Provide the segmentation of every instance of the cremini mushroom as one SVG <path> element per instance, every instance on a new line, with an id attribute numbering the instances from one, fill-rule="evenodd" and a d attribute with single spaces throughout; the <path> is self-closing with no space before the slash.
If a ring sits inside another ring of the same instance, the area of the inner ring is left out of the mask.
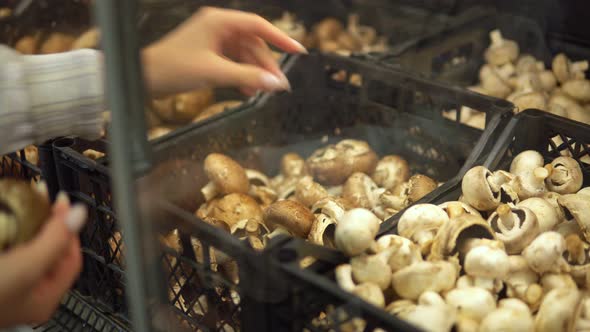
<path id="1" fill-rule="evenodd" d="M 297 183 L 295 191 L 295 197 L 297 201 L 308 207 L 311 207 L 319 201 L 329 196 L 329 195 L 325 188 L 318 183 L 314 181 L 311 176 L 305 176 Z"/>
<path id="2" fill-rule="evenodd" d="M 418 201 L 428 194 L 433 191 L 438 187 L 438 183 L 433 179 L 425 175 L 419 174 L 414 174 L 408 181 L 404 186 L 405 192 L 403 195 L 406 197 L 408 204 L 412 204 Z"/>
<path id="3" fill-rule="evenodd" d="M 374 172 L 373 171 L 372 178 L 376 184 L 383 188 L 390 190 L 392 190 L 397 186 L 409 180 L 410 176 L 410 169 L 406 160 L 397 155 L 389 155 L 384 157 L 378 162 Z"/>
<path id="4" fill-rule="evenodd" d="M 479 287 L 466 287 L 464 288 L 457 288 L 450 291 L 445 295 L 446 303 L 457 309 L 457 327 L 460 331 L 465 330 L 465 327 L 470 326 L 478 326 L 487 314 L 496 308 L 496 301 L 491 293 Z"/>
<path id="5" fill-rule="evenodd" d="M 330 40 L 335 40 L 340 34 L 344 29 L 343 25 L 337 18 L 329 17 L 324 19 L 314 26 L 314 32 L 320 42 Z"/>
<path id="6" fill-rule="evenodd" d="M 417 204 L 407 209 L 398 221 L 398 231 L 400 235 L 409 239 L 417 243 L 421 250 L 422 254 L 427 254 L 438 231 L 445 223 L 449 221 L 449 217 L 443 209 L 435 205 L 429 204 Z"/>
<path id="7" fill-rule="evenodd" d="M 561 53 L 554 57 L 552 64 L 552 69 L 558 81 L 563 84 L 571 79 L 584 77 L 584 73 L 588 68 L 588 61 L 572 62 L 565 54 Z"/>
<path id="8" fill-rule="evenodd" d="M 302 23 L 297 21 L 294 15 L 288 12 L 284 12 L 281 18 L 272 22 L 274 25 L 290 37 L 296 40 L 301 43 L 305 42 L 306 36 L 306 31 L 305 27 Z"/>
<path id="9" fill-rule="evenodd" d="M 539 276 L 529 267 L 526 259 L 520 255 L 511 255 L 509 258 L 509 272 L 505 278 L 506 293 L 509 298 L 517 298 L 528 304 L 533 309 L 538 308 L 543 297 L 543 289 L 539 283 Z"/>
<path id="10" fill-rule="evenodd" d="M 246 194 L 249 190 L 249 181 L 245 170 L 235 161 L 229 157 L 218 153 L 212 153 L 205 158 L 204 165 L 204 170 L 210 182 L 200 190 L 207 201 L 208 201 L 220 194 L 226 194 L 237 193 Z"/>
<path id="11" fill-rule="evenodd" d="M 535 319 L 535 331 L 544 332 L 569 331 L 573 327 L 574 315 L 577 307 L 582 298 L 581 294 L 577 289 L 565 288 L 559 288 L 551 291 L 545 295 Z"/>
<path id="12" fill-rule="evenodd" d="M 480 324 L 478 331 L 483 332 L 501 331 L 508 332 L 534 331 L 534 322 L 533 317 L 529 308 L 525 303 L 517 299 L 504 299 L 498 302 L 498 308 L 487 314 Z"/>
<path id="13" fill-rule="evenodd" d="M 403 298 L 413 300 L 418 299 L 420 295 L 427 291 L 441 292 L 448 291 L 452 289 L 456 281 L 458 272 L 455 264 L 445 261 L 423 261 L 410 265 L 399 270 L 392 275 L 392 286 L 396 293 Z"/>
<path id="14" fill-rule="evenodd" d="M 494 65 L 498 66 L 513 62 L 518 58 L 519 54 L 519 49 L 518 45 L 515 41 L 506 39 L 503 38 L 501 32 L 498 30 L 494 30 L 490 32 L 491 44 L 485 52 L 484 56 L 487 62 Z"/>
<path id="15" fill-rule="evenodd" d="M 553 230 L 561 221 L 560 217 L 557 210 L 547 199 L 539 197 L 533 197 L 520 202 L 517 205 L 518 208 L 527 208 L 535 214 L 539 227 L 539 232 L 543 232 Z"/>
<path id="16" fill-rule="evenodd" d="M 265 246 L 264 239 L 266 235 L 270 233 L 269 229 L 266 226 L 261 220 L 257 219 L 244 219 L 230 226 L 230 230 L 231 234 L 243 240 L 247 240 L 252 247 L 257 250 L 262 250 Z"/>
<path id="17" fill-rule="evenodd" d="M 540 232 L 540 227 L 536 216 L 532 211 L 525 207 L 511 207 L 506 204 L 502 204 L 497 209 L 489 218 L 488 222 L 490 226 L 494 231 L 497 238 L 504 243 L 506 250 L 509 254 L 519 254 L 528 245 L 533 241 Z"/>
<path id="18" fill-rule="evenodd" d="M 551 163 L 551 175 L 545 180 L 548 190 L 562 194 L 573 194 L 582 188 L 583 180 L 583 176 L 581 168 L 578 162 L 573 158 L 565 156 L 555 158 Z"/>
<path id="19" fill-rule="evenodd" d="M 333 219 L 336 222 L 340 220 L 346 211 L 352 208 L 345 199 L 331 197 L 327 197 L 318 201 L 313 205 L 311 209 L 312 213 L 317 214 L 321 213 L 326 215 Z"/>
<path id="20" fill-rule="evenodd" d="M 335 248 L 335 233 L 336 221 L 331 217 L 322 213 L 318 213 L 320 214 L 315 214 L 315 219 L 312 224 L 310 231 L 308 235 L 308 240 L 312 243 L 332 248 Z"/>
<path id="21" fill-rule="evenodd" d="M 428 258 L 430 260 L 446 259 L 455 255 L 461 252 L 467 252 L 467 247 L 473 239 L 487 239 L 496 240 L 495 233 L 484 219 L 475 215 L 464 213 L 461 204 L 453 204 L 449 206 L 449 212 L 450 220 L 442 225 L 436 234 Z"/>
<path id="22" fill-rule="evenodd" d="M 375 29 L 369 26 L 364 26 L 359 23 L 359 14 L 350 14 L 348 18 L 348 23 L 347 30 L 352 37 L 359 42 L 360 46 L 370 46 L 376 41 L 377 37 L 377 33 Z"/>
<path id="23" fill-rule="evenodd" d="M 34 237 L 51 214 L 51 208 L 47 193 L 46 186 L 43 190 L 33 184 L 13 179 L 1 179 L 0 184 L 0 251 L 20 245 L 30 240 Z"/>
<path id="24" fill-rule="evenodd" d="M 377 156 L 366 142 L 357 140 L 347 139 L 341 141 L 335 145 L 330 145 L 314 152 L 306 161 L 306 167 L 315 180 L 324 185 L 339 185 L 345 182 L 346 179 L 355 172 L 359 172 L 367 174 L 372 174 L 377 163 Z"/>
<path id="25" fill-rule="evenodd" d="M 199 113 L 192 121 L 194 123 L 200 122 L 212 117 L 225 111 L 229 109 L 232 109 L 242 104 L 243 102 L 239 100 L 228 100 L 212 104 L 206 107 L 201 111 Z"/>
<path id="26" fill-rule="evenodd" d="M 262 220 L 262 211 L 256 200 L 245 194 L 236 193 L 227 195 L 215 202 L 211 207 L 211 211 L 206 216 L 226 222 L 230 227 L 242 220 L 247 219 L 253 219 Z"/>
<path id="27" fill-rule="evenodd" d="M 584 236 L 587 241 L 590 241 L 590 211 L 590 201 L 586 195 L 573 194 L 559 196 L 557 200 L 559 204 L 563 207 L 567 215 L 571 216 L 575 220 Z"/>
<path id="28" fill-rule="evenodd" d="M 210 105 L 213 101 L 214 96 L 212 88 L 204 88 L 171 96 L 153 100 L 152 105 L 153 110 L 159 118 L 168 122 L 181 125 L 191 121 L 206 107 Z"/>
<path id="29" fill-rule="evenodd" d="M 312 212 L 305 206 L 295 201 L 287 200 L 278 201 L 269 206 L 264 212 L 263 219 L 266 225 L 272 230 L 278 227 L 281 227 L 286 229 L 296 236 L 304 238 L 308 236 L 315 218 Z"/>
<path id="30" fill-rule="evenodd" d="M 335 231 L 335 237 L 336 247 L 348 256 L 355 256 L 360 254 L 369 248 L 373 242 L 375 237 L 378 233 L 380 221 L 371 211 L 365 209 L 357 208 L 346 212 L 338 222 Z"/>
<path id="31" fill-rule="evenodd" d="M 378 187 L 369 176 L 363 173 L 356 172 L 348 178 L 343 187 L 342 196 L 347 200 L 353 204 L 353 206 L 368 209 L 372 209 L 376 207 L 379 196 L 376 193 Z"/>
<path id="32" fill-rule="evenodd" d="M 522 255 L 527 261 L 528 264 L 531 269 L 538 273 L 544 273 L 551 272 L 556 273 L 565 272 L 569 272 L 570 268 L 563 255 L 566 249 L 565 239 L 559 233 L 552 231 L 541 233 L 536 239 L 535 239 L 523 250 Z"/>

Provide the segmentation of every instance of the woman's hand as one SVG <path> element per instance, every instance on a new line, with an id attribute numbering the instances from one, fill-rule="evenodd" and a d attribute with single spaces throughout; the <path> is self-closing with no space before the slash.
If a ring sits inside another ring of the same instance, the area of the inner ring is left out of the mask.
<path id="1" fill-rule="evenodd" d="M 290 89 L 289 82 L 281 71 L 266 42 L 270 43 L 282 50 L 291 53 L 306 53 L 305 47 L 289 37 L 269 22 L 257 15 L 233 10 L 210 8 L 203 8 L 177 28 L 162 39 L 144 50 L 143 55 L 145 75 L 148 87 L 153 94 L 160 95 L 187 91 L 206 86 L 238 87 L 248 94 L 253 94 L 258 90 L 273 91 Z"/>
<path id="2" fill-rule="evenodd" d="M 33 240 L 0 254 L 0 320 L 0 328 L 24 324 L 35 324 L 47 321 L 57 308 L 63 296 L 72 285 L 81 271 L 82 261 L 79 239 L 77 234 L 82 227 L 86 219 L 86 209 L 80 205 L 71 207 L 66 195 L 60 194 L 53 208 L 52 215 L 40 232 Z"/>

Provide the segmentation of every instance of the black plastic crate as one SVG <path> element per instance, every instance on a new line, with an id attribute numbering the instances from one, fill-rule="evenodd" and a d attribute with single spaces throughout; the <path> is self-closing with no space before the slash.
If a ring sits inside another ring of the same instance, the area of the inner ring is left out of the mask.
<path id="1" fill-rule="evenodd" d="M 126 332 L 130 330 L 120 323 L 111 317 L 105 315 L 98 310 L 86 301 L 85 298 L 75 291 L 71 291 L 65 296 L 56 312 L 49 322 L 35 328 L 36 331 L 51 332 L 84 332 L 88 331 L 93 332 Z"/>
<path id="2" fill-rule="evenodd" d="M 198 207 L 197 192 L 206 182 L 201 163 L 208 153 L 222 152 L 230 155 L 247 167 L 260 170 L 269 175 L 277 174 L 280 157 L 285 153 L 295 151 L 306 157 L 321 146 L 346 138 L 365 139 L 379 155 L 395 153 L 406 157 L 414 172 L 420 172 L 441 181 L 449 181 L 469 168 L 487 149 L 486 145 L 511 116 L 512 105 L 505 101 L 481 96 L 461 89 L 431 82 L 391 68 L 383 68 L 371 62 L 328 55 L 313 54 L 309 56 L 293 57 L 284 64 L 294 92 L 264 95 L 253 105 L 230 111 L 201 123 L 180 130 L 157 141 L 153 146 L 156 166 L 152 173 L 139 181 L 152 190 L 151 200 L 168 200 L 173 205 L 167 210 L 176 217 L 159 218 L 169 223 L 168 228 L 181 227 L 181 234 L 190 234 L 199 239 L 203 248 L 215 248 L 238 262 L 241 282 L 237 286 L 224 275 L 211 268 L 210 259 L 203 249 L 198 260 L 185 239 L 182 254 L 164 253 L 162 257 L 172 302 L 191 325 L 220 330 L 225 323 L 235 327 L 252 328 L 252 320 L 259 322 L 259 303 L 281 301 L 281 294 L 291 286 L 272 276 L 273 256 L 266 252 L 258 253 L 227 233 L 202 222 L 192 214 Z M 55 142 L 54 151 L 61 189 L 67 191 L 74 200 L 86 203 L 90 208 L 89 221 L 81 235 L 86 259 L 82 276 L 77 285 L 82 293 L 92 296 L 108 311 L 127 317 L 124 293 L 122 242 L 117 237 L 118 227 L 111 203 L 108 166 L 108 158 L 92 160 L 81 155 L 87 149 L 106 152 L 106 141 L 89 142 L 79 139 L 66 138 Z M 475 108 L 486 113 L 487 128 L 484 132 L 444 118 L 443 112 L 463 106 Z M 207 297 L 209 315 L 198 312 L 193 305 L 203 295 Z M 361 85 L 346 83 L 352 74 L 361 75 Z M 346 79 L 340 80 L 333 75 L 343 72 Z M 180 219 L 192 227 L 183 226 L 173 219 Z M 236 294 L 241 300 L 236 303 Z M 264 319 L 257 324 L 266 324 Z"/>
<path id="3" fill-rule="evenodd" d="M 381 328 L 387 331 L 406 331 L 411 329 L 400 327 L 394 320 L 386 321 L 387 313 L 355 298 L 355 297 L 339 288 L 334 279 L 334 269 L 337 265 L 349 261 L 342 254 L 312 245 L 300 240 L 291 240 L 274 253 L 277 260 L 282 262 L 283 277 L 292 283 L 290 295 L 282 305 L 270 306 L 266 308 L 268 317 L 275 317 L 271 320 L 277 328 L 288 326 L 288 317 L 296 317 L 293 321 L 308 325 L 314 309 L 324 312 L 328 306 L 336 307 L 346 317 L 354 317 L 363 319 L 369 325 L 379 322 Z M 533 110 L 527 110 L 516 115 L 509 121 L 489 153 L 478 163 L 491 170 L 508 169 L 514 157 L 520 152 L 533 149 L 540 152 L 548 163 L 558 156 L 565 155 L 573 157 L 580 163 L 584 176 L 584 187 L 590 185 L 590 126 L 576 122 L 544 112 Z M 458 200 L 462 193 L 461 184 L 462 177 L 457 177 L 442 188 L 431 198 L 430 203 L 437 204 Z M 380 230 L 384 233 L 397 234 L 397 224 L 403 211 L 392 217 L 390 227 Z M 316 263 L 309 268 L 303 270 L 299 268 L 300 260 L 310 256 L 316 258 Z M 337 330 L 332 324 L 329 329 L 309 329 L 313 331 Z M 303 320 L 298 317 L 308 317 Z"/>
<path id="4" fill-rule="evenodd" d="M 515 40 L 519 45 L 521 54 L 528 53 L 545 62 L 546 67 L 550 68 L 553 57 L 560 52 L 565 52 L 573 61 L 590 59 L 590 53 L 589 40 L 585 44 L 578 44 L 564 36 L 560 36 L 549 32 L 547 27 L 538 21 L 524 16 L 494 11 L 490 9 L 489 14 L 484 17 L 479 17 L 469 22 L 451 27 L 439 35 L 425 38 L 405 50 L 403 54 L 397 54 L 384 56 L 388 62 L 397 63 L 422 73 L 430 77 L 439 79 L 463 86 L 472 85 L 478 82 L 479 69 L 485 63 L 484 52 L 491 43 L 489 33 L 495 29 L 499 29 L 505 38 Z"/>

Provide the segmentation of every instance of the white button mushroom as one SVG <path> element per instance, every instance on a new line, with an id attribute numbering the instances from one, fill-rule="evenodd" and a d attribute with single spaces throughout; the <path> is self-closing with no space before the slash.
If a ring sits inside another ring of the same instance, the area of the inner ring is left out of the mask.
<path id="1" fill-rule="evenodd" d="M 400 236 L 388 234 L 379 238 L 375 244 L 373 250 L 375 253 L 389 251 L 391 252 L 388 262 L 392 272 L 396 272 L 402 268 L 406 267 L 423 260 L 418 246 L 408 239 Z"/>
<path id="2" fill-rule="evenodd" d="M 447 305 L 440 295 L 434 292 L 425 292 L 420 297 L 418 301 L 418 305 L 411 306 L 406 309 L 399 312 L 398 316 L 419 328 L 429 332 L 449 332 L 454 324 L 456 313 L 453 307 Z"/>
<path id="3" fill-rule="evenodd" d="M 509 263 L 510 267 L 509 272 L 505 279 L 505 282 L 507 290 L 507 296 L 511 298 L 517 298 L 528 304 L 531 308 L 536 309 L 542 300 L 543 294 L 543 288 L 538 284 L 539 276 L 529 267 L 525 258 L 519 255 L 509 256 Z"/>
<path id="4" fill-rule="evenodd" d="M 535 215 L 539 226 L 539 232 L 543 232 L 553 230 L 557 224 L 559 224 L 561 221 L 558 213 L 554 206 L 546 199 L 537 197 L 533 197 L 525 200 L 517 204 L 517 208 L 527 208 L 532 211 Z"/>
<path id="5" fill-rule="evenodd" d="M 463 213 L 466 213 L 481 217 L 481 216 L 480 212 L 468 204 L 463 202 L 457 201 L 450 201 L 437 205 L 449 214 L 448 208 L 450 205 L 454 205 L 459 204 L 463 209 Z"/>
<path id="6" fill-rule="evenodd" d="M 542 332 L 546 332 L 569 331 L 573 324 L 575 311 L 582 297 L 580 293 L 577 289 L 565 288 L 559 288 L 551 291 L 544 297 L 535 319 L 535 331 Z"/>
<path id="7" fill-rule="evenodd" d="M 506 251 L 510 254 L 519 254 L 525 247 L 531 243 L 540 232 L 538 222 L 536 216 L 532 211 L 525 207 L 513 208 L 505 204 L 498 206 L 496 211 L 489 217 L 488 222 L 491 227 L 496 233 L 496 237 L 503 242 L 506 247 Z"/>
<path id="8" fill-rule="evenodd" d="M 336 281 L 341 288 L 358 296 L 362 299 L 378 307 L 385 308 L 385 299 L 383 293 L 378 285 L 370 283 L 355 284 L 352 278 L 352 267 L 348 264 L 344 264 L 336 267 L 335 272 Z"/>
<path id="9" fill-rule="evenodd" d="M 493 240 L 483 245 L 476 246 L 467 252 L 464 261 L 464 269 L 468 276 L 473 277 L 474 281 L 474 285 L 489 290 L 494 290 L 496 281 L 499 280 L 503 280 L 507 275 L 509 271 L 509 260 L 508 256 L 502 247 L 497 245 L 493 245 Z"/>
<path id="10" fill-rule="evenodd" d="M 544 159 L 542 155 L 538 152 L 533 150 L 527 150 L 518 154 L 513 160 L 510 167 L 510 173 L 514 174 L 515 176 L 532 171 L 536 168 L 543 167 L 544 163 Z"/>
<path id="11" fill-rule="evenodd" d="M 494 65 L 502 65 L 513 62 L 518 58 L 519 54 L 519 49 L 518 44 L 514 41 L 503 38 L 501 32 L 498 30 L 494 30 L 490 32 L 491 44 L 485 52 L 484 56 L 487 62 Z"/>
<path id="12" fill-rule="evenodd" d="M 549 165 L 545 167 L 538 167 L 533 170 L 529 172 L 523 172 L 516 177 L 513 184 L 514 189 L 518 195 L 519 198 L 523 200 L 532 197 L 539 197 L 543 195 L 547 190 L 545 180 L 550 176 L 552 169 Z"/>
<path id="13" fill-rule="evenodd" d="M 392 276 L 392 286 L 396 293 L 403 298 L 408 299 L 417 299 L 422 294 L 427 291 L 441 292 L 450 290 L 454 285 L 458 275 L 457 267 L 452 263 L 445 261 L 439 261 L 433 262 L 426 261 L 419 262 L 403 268 L 396 272 Z"/>
<path id="14" fill-rule="evenodd" d="M 534 240 L 523 250 L 522 254 L 531 269 L 538 273 L 542 273 L 553 272 L 553 273 L 568 272 L 570 268 L 563 255 L 566 249 L 565 239 L 557 232 L 550 231 L 541 234 Z"/>
<path id="15" fill-rule="evenodd" d="M 576 193 L 582 195 L 590 196 L 590 187 L 586 187 L 584 188 L 583 188 Z"/>
<path id="16" fill-rule="evenodd" d="M 370 247 L 379 229 L 380 221 L 372 212 L 365 209 L 353 209 L 346 212 L 336 226 L 335 235 L 335 242 L 338 249 L 348 256 L 355 256 L 360 254 Z"/>
<path id="17" fill-rule="evenodd" d="M 391 251 L 385 251 L 372 255 L 364 254 L 351 258 L 350 263 L 354 280 L 359 283 L 372 283 L 378 285 L 382 290 L 386 290 L 391 284 L 391 280 L 392 272 L 388 264 L 391 253 Z"/>
<path id="18" fill-rule="evenodd" d="M 438 230 L 443 224 L 449 220 L 449 217 L 445 211 L 436 205 L 428 204 L 417 204 L 406 210 L 399 220 L 398 227 L 398 231 L 401 236 L 408 238 L 418 244 L 423 254 L 428 253 L 433 240 Z"/>
<path id="19" fill-rule="evenodd" d="M 584 236 L 587 241 L 590 241 L 590 201 L 586 195 L 572 194 L 560 196 L 557 200 L 559 204 L 564 208 L 565 212 L 574 218 Z"/>
<path id="20" fill-rule="evenodd" d="M 571 275 L 564 273 L 549 273 L 542 276 L 541 279 L 541 284 L 543 288 L 543 292 L 546 294 L 555 289 L 559 289 L 568 288 L 577 289 L 577 286 Z"/>
<path id="21" fill-rule="evenodd" d="M 462 183 L 463 200 L 468 204 L 480 211 L 489 211 L 495 209 L 501 202 L 502 193 L 508 193 L 510 187 L 509 182 L 513 179 L 505 172 L 491 172 L 486 168 L 482 166 L 477 166 L 472 168 L 464 175 Z"/>
<path id="22" fill-rule="evenodd" d="M 479 76 L 481 81 L 482 87 L 485 90 L 486 94 L 498 98 L 505 98 L 510 94 L 512 90 L 509 84 L 506 79 L 509 75 L 510 69 L 513 69 L 513 67 L 509 66 L 499 68 L 495 68 L 489 65 L 484 65 L 480 70 Z"/>
<path id="23" fill-rule="evenodd" d="M 498 308 L 488 314 L 481 323 L 479 329 L 480 332 L 490 332 L 495 331 L 512 332 L 510 331 L 519 332 L 534 332 L 534 322 L 532 314 L 526 304 L 516 299 L 503 299 L 498 303 Z"/>
<path id="24" fill-rule="evenodd" d="M 553 71 L 558 81 L 563 84 L 564 83 L 571 79 L 582 77 L 584 76 L 584 72 L 588 69 L 588 61 L 571 62 L 571 61 L 565 54 L 561 53 L 553 58 L 552 67 Z"/>
<path id="25" fill-rule="evenodd" d="M 457 311 L 458 319 L 457 323 L 459 330 L 463 330 L 461 325 L 474 326 L 479 325 L 486 315 L 496 308 L 496 301 L 491 293 L 481 288 L 475 287 L 468 287 L 464 288 L 459 288 L 449 291 L 445 296 L 446 303 L 454 307 Z"/>
<path id="26" fill-rule="evenodd" d="M 582 187 L 583 181 L 583 176 L 581 168 L 578 162 L 574 159 L 570 157 L 566 157 L 562 156 L 555 159 L 550 163 L 552 171 L 550 175 L 546 180 L 547 188 L 551 191 L 561 194 L 574 194 Z"/>
<path id="27" fill-rule="evenodd" d="M 590 102 L 590 81 L 583 79 L 573 79 L 575 80 L 570 80 L 564 83 L 561 87 L 563 92 L 569 96 L 582 103 Z"/>

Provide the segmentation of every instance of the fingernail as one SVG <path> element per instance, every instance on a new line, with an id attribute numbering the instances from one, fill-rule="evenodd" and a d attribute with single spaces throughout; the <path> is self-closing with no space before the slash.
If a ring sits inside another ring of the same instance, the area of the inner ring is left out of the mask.
<path id="1" fill-rule="evenodd" d="M 82 228 L 86 222 L 87 216 L 87 210 L 85 206 L 80 204 L 75 204 L 69 211 L 65 219 L 65 223 L 67 227 L 72 233 L 77 234 Z"/>
<path id="2" fill-rule="evenodd" d="M 292 43 L 298 48 L 299 52 L 304 54 L 308 54 L 308 50 L 298 41 L 294 39 L 291 38 Z"/>
<path id="3" fill-rule="evenodd" d="M 45 181 L 41 180 L 42 181 L 37 182 L 35 186 L 36 189 L 38 193 L 39 193 L 45 197 L 48 197 L 48 189 L 47 185 Z"/>
<path id="4" fill-rule="evenodd" d="M 273 91 L 282 90 L 286 90 L 290 89 L 288 82 L 270 73 L 263 73 L 261 77 L 261 79 L 263 87 L 267 90 Z"/>
<path id="5" fill-rule="evenodd" d="M 63 191 L 59 191 L 56 197 L 56 204 L 64 204 L 69 205 L 70 203 L 69 197 L 68 197 L 67 193 Z"/>
<path id="6" fill-rule="evenodd" d="M 287 77 L 281 72 L 279 76 L 280 79 L 282 83 L 286 88 L 287 91 L 291 92 L 291 86 L 289 81 Z"/>

